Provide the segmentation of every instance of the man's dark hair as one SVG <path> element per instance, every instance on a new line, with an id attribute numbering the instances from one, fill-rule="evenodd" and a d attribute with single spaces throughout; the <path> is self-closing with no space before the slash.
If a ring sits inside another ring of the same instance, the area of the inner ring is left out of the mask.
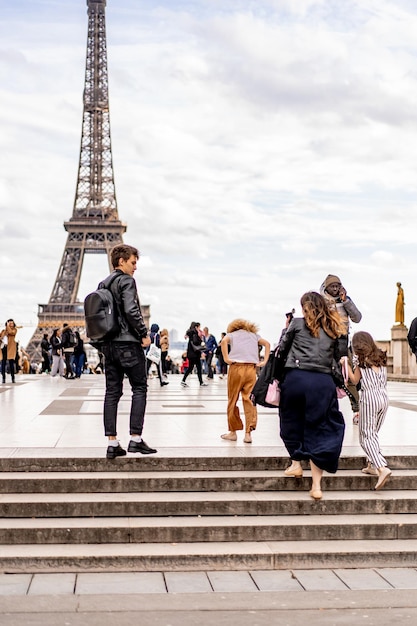
<path id="1" fill-rule="evenodd" d="M 118 267 L 120 258 L 126 261 L 129 260 L 132 255 L 136 256 L 136 258 L 139 258 L 139 251 L 135 247 L 125 244 L 118 244 L 112 249 L 110 254 L 111 256 L 111 262 L 114 269 Z"/>

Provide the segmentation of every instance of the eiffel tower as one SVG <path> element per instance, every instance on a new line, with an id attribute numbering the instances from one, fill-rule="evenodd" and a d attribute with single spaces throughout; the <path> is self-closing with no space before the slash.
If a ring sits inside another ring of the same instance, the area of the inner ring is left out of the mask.
<path id="1" fill-rule="evenodd" d="M 38 325 L 26 349 L 32 360 L 41 360 L 40 343 L 45 332 L 49 336 L 54 328 L 62 327 L 64 321 L 82 333 L 85 327 L 83 304 L 77 298 L 84 258 L 85 254 L 107 254 L 111 271 L 110 251 L 115 244 L 122 243 L 126 225 L 119 220 L 115 190 L 112 159 L 109 106 L 107 56 L 105 14 L 106 0 L 87 0 L 88 12 L 88 26 L 85 83 L 83 98 L 83 111 L 82 132 L 77 184 L 72 217 L 63 224 L 68 234 L 62 259 L 48 304 L 38 304 Z M 149 323 L 149 306 L 145 305 L 141 307 L 145 323 Z"/>

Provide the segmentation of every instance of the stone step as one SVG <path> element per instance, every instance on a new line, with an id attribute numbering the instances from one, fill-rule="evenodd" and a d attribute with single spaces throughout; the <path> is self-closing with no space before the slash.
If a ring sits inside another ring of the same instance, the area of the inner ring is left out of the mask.
<path id="1" fill-rule="evenodd" d="M 293 569 L 398 567 L 399 562 L 402 567 L 415 567 L 417 552 L 417 539 L 402 539 L 401 540 L 297 541 L 182 543 L 164 543 L 60 544 L 39 545 L 35 544 L 1 546 L 0 570 L 8 573 L 31 572 L 53 572 L 154 571 L 264 570 Z"/>
<path id="2" fill-rule="evenodd" d="M 196 517 L 177 517 L 173 518 L 161 517 L 146 518 L 130 517 L 78 518 L 0 519 L 0 544 L 64 544 L 157 543 L 283 541 L 352 540 L 391 540 L 412 539 L 416 537 L 417 527 L 417 514 L 401 514 L 385 515 L 375 514 L 359 516 L 346 515 L 272 516 L 256 516 L 220 517 L 216 516 Z"/>
<path id="3" fill-rule="evenodd" d="M 347 514 L 351 515 L 380 514 L 417 513 L 417 490 L 399 491 L 386 488 L 381 491 L 326 491 L 321 501 L 313 501 L 307 491 L 289 491 L 201 492 L 105 493 L 62 493 L 4 494 L 0 495 L 0 517 L 122 517 L 137 516 L 144 517 L 208 515 L 215 516 L 248 515 L 328 515 Z"/>
<path id="4" fill-rule="evenodd" d="M 224 456 L 219 455 L 218 448 L 211 449 L 211 455 L 204 455 L 204 448 L 193 452 L 194 456 L 171 456 L 162 452 L 156 455 L 144 456 L 139 455 L 122 457 L 110 461 L 102 457 L 98 458 L 71 456 L 66 450 L 62 451 L 68 455 L 61 457 L 41 457 L 37 458 L 10 456 L 0 458 L 0 472 L 109 472 L 139 472 L 159 471 L 163 472 L 178 471 L 184 472 L 195 471 L 247 471 L 284 470 L 289 464 L 288 456 L 278 453 L 276 448 L 271 447 L 271 456 L 243 456 L 238 448 L 231 450 L 229 454 Z M 417 470 L 417 455 L 389 455 L 385 457 L 391 469 L 406 469 Z M 340 457 L 339 470 L 347 469 L 358 470 L 363 466 L 364 456 L 360 454 L 353 456 Z M 184 451 L 189 455 L 189 449 Z"/>
<path id="5" fill-rule="evenodd" d="M 218 471 L 163 472 L 31 472 L 27 475 L 20 472 L 0 472 L 0 494 L 13 493 L 72 493 L 155 492 L 165 492 L 180 491 L 184 492 L 257 491 L 307 491 L 311 484 L 311 471 L 305 470 L 302 480 L 284 476 L 283 470 L 243 471 Z M 322 482 L 324 491 L 337 491 L 372 490 L 378 477 L 363 474 L 360 470 L 341 470 L 335 475 L 324 474 Z M 395 470 L 389 482 L 389 488 L 399 490 L 414 490 L 417 483 L 417 471 L 409 470 Z"/>

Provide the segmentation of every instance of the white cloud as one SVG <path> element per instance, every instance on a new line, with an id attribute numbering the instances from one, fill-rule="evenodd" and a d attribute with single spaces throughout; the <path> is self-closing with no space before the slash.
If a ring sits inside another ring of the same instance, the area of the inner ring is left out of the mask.
<path id="1" fill-rule="evenodd" d="M 417 9 L 408 0 L 331 3 L 321 0 L 240 0 L 183 2 L 118 0 L 107 4 L 110 103 L 115 179 L 120 218 L 129 225 L 125 239 L 143 251 L 137 278 L 143 302 L 151 302 L 153 320 L 182 333 L 196 315 L 217 334 L 238 314 L 255 320 L 269 339 L 278 338 L 285 311 L 297 307 L 302 292 L 317 288 L 329 271 L 340 275 L 364 315 L 364 327 L 382 338 L 390 335 L 398 279 L 406 291 L 406 321 L 417 314 L 414 273 L 416 214 L 417 113 L 416 43 Z M 0 150 L 5 159 L 0 175 L 0 265 L 0 284 L 3 314 L 25 321 L 36 319 L 37 302 L 47 303 L 67 238 L 62 223 L 71 216 L 76 182 L 81 125 L 87 17 L 85 3 L 42 1 L 34 4 L 16 0 L 5 12 L 0 34 Z M 80 297 L 95 286 L 107 269 L 103 257 L 98 264 L 86 258 Z"/>

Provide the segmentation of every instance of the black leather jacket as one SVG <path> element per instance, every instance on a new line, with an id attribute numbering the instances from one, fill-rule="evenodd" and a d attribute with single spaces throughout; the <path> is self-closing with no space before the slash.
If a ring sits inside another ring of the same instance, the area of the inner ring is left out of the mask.
<path id="1" fill-rule="evenodd" d="M 104 286 L 111 281 L 115 273 L 121 276 L 115 279 L 109 287 L 112 293 L 119 312 L 120 330 L 118 334 L 112 340 L 112 342 L 136 342 L 141 343 L 142 338 L 146 337 L 148 332 L 143 319 L 135 279 L 131 276 L 119 270 L 114 270 L 110 276 L 103 281 Z"/>
<path id="2" fill-rule="evenodd" d="M 291 322 L 286 332 L 281 339 L 279 353 L 280 359 L 285 359 L 285 368 L 309 370 L 325 373 L 334 374 L 339 360 L 337 340 L 333 339 L 320 329 L 318 338 L 312 336 L 305 323 L 304 318 L 294 318 Z"/>

